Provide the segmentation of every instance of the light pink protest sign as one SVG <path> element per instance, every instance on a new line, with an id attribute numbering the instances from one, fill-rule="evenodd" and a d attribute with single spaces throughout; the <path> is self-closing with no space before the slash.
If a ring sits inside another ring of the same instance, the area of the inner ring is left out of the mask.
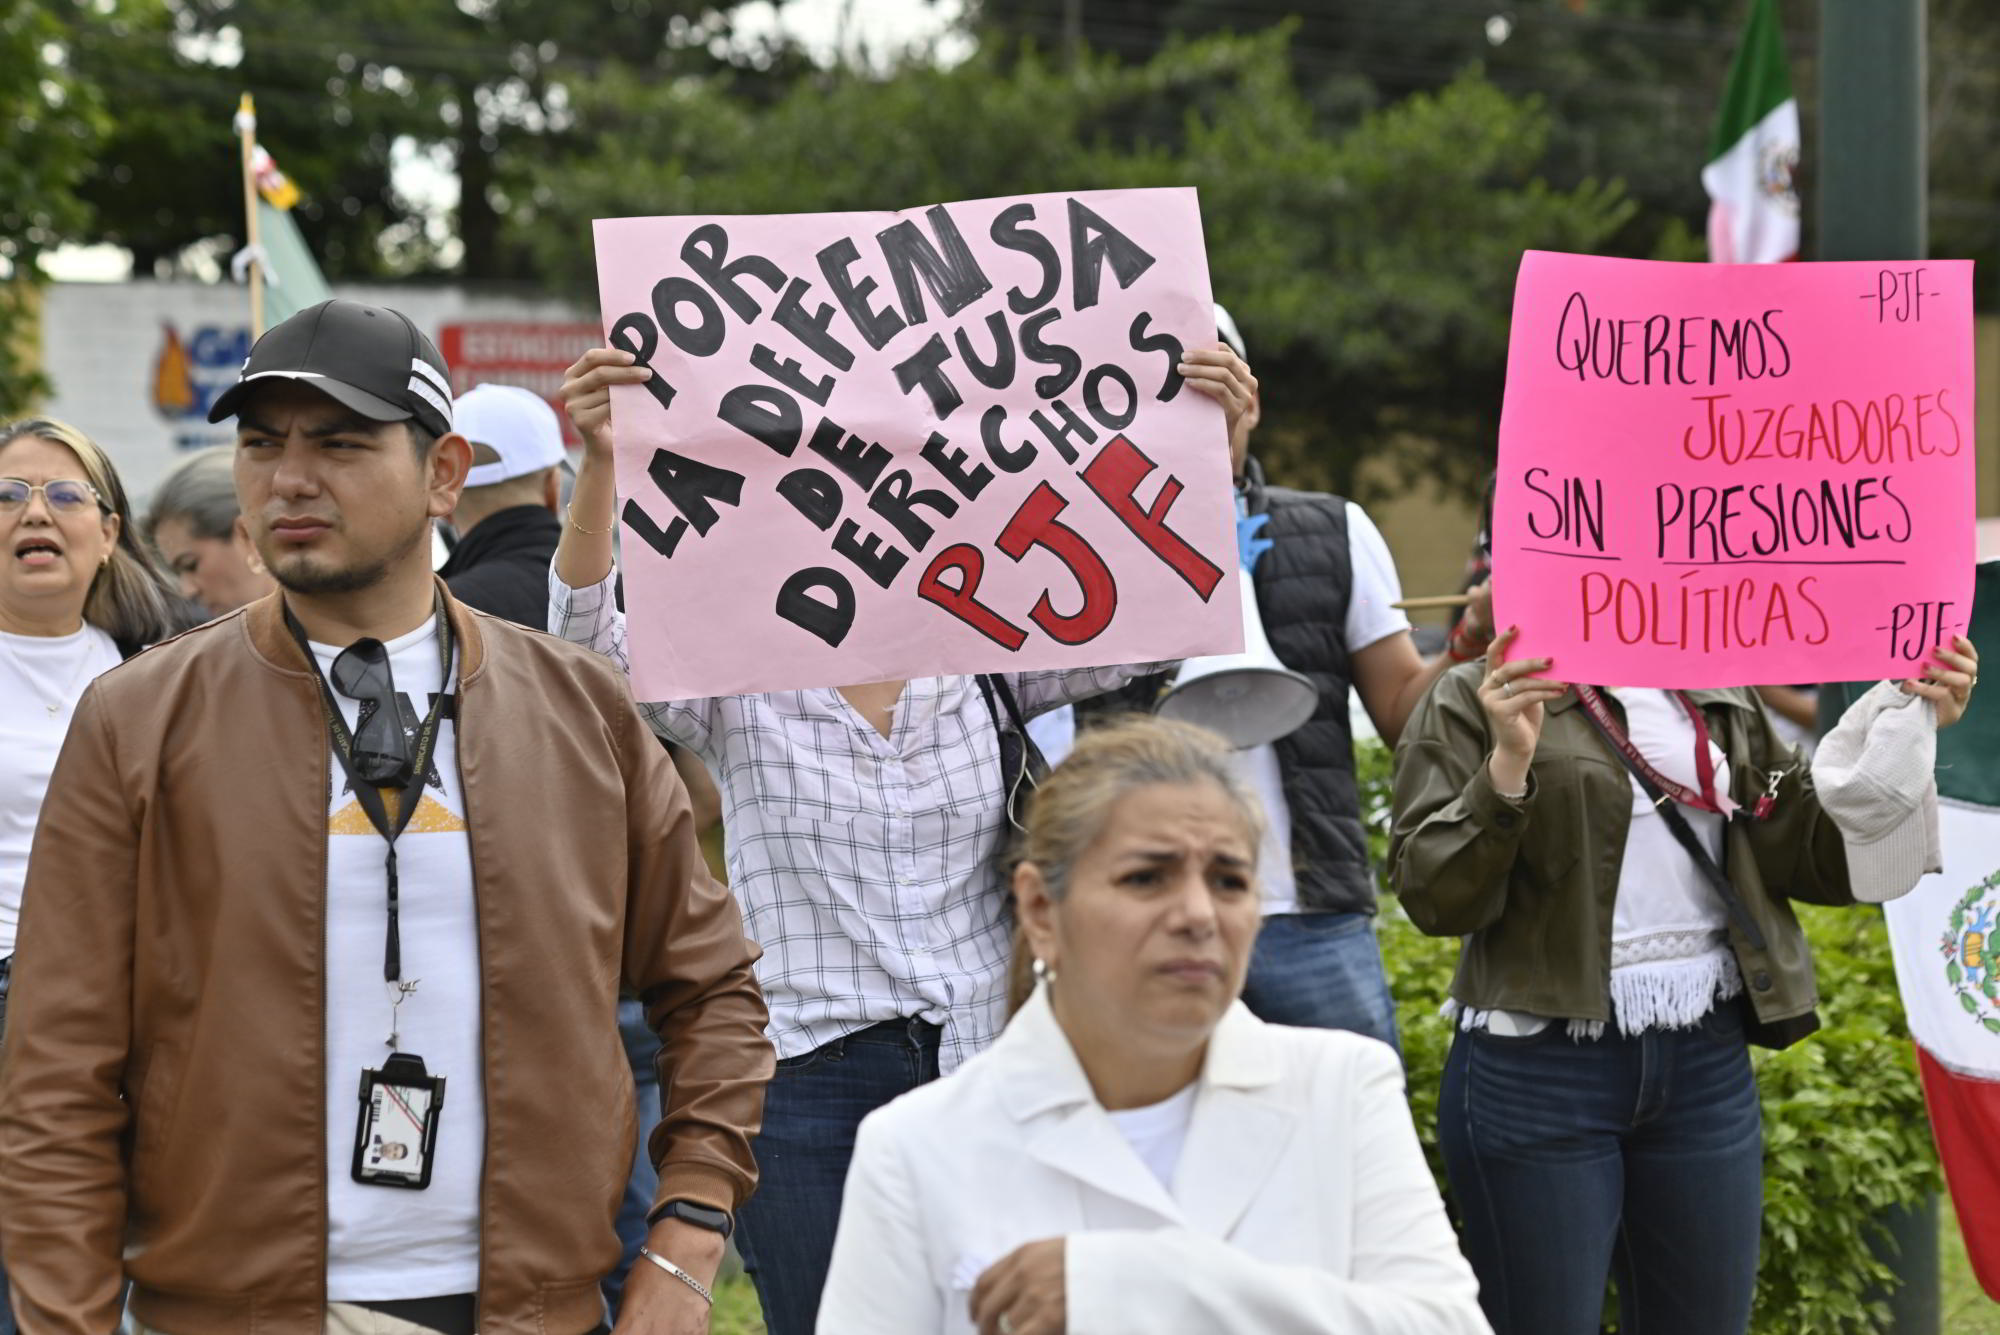
<path id="1" fill-rule="evenodd" d="M 1492 538 L 1497 618 L 1522 630 L 1514 656 L 1553 656 L 1557 680 L 1675 688 L 1907 677 L 1919 673 L 1929 650 L 1967 627 L 1974 565 L 1974 376 L 1970 262 L 1680 265 L 1533 252 L 1523 258 L 1515 297 Z"/>
<path id="2" fill-rule="evenodd" d="M 1195 191 L 1165 189 L 1054 194 L 965 202 L 891 213 L 600 219 L 595 236 L 605 335 L 655 370 L 649 384 L 614 389 L 613 404 L 634 687 L 640 698 L 660 700 L 986 671 L 1106 665 L 1236 651 L 1241 636 L 1226 429 L 1219 405 L 1184 385 L 1174 369 L 1185 347 L 1214 345 L 1216 332 Z"/>

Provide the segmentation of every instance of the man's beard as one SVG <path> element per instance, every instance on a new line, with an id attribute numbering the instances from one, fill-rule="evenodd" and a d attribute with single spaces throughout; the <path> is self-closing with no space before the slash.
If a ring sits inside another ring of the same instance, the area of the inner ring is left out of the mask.
<path id="1" fill-rule="evenodd" d="M 316 565 L 312 553 L 298 553 L 288 558 L 276 557 L 276 553 L 259 551 L 265 565 L 274 580 L 287 591 L 309 596 L 350 594 L 363 591 L 376 585 L 414 549 L 429 538 L 430 526 L 428 520 L 391 552 L 373 560 L 342 567 L 327 568 Z"/>

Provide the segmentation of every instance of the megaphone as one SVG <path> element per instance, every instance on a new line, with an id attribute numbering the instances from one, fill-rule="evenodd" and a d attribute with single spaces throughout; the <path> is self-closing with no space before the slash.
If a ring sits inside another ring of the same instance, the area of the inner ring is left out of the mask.
<path id="1" fill-rule="evenodd" d="M 1170 690 L 1154 710 L 1160 716 L 1196 725 L 1218 733 L 1239 750 L 1270 744 L 1296 730 L 1312 716 L 1318 704 L 1319 690 L 1309 678 L 1282 665 L 1264 632 L 1250 573 L 1239 569 L 1244 648 L 1241 653 L 1188 659 L 1182 666 Z"/>

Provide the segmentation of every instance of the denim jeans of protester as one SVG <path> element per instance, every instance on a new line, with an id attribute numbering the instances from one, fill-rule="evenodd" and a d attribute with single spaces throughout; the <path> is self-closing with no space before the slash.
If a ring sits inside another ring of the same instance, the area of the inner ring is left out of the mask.
<path id="1" fill-rule="evenodd" d="M 634 1159 L 617 1217 L 617 1233 L 624 1248 L 617 1267 L 603 1282 L 602 1286 L 609 1313 L 615 1322 L 626 1278 L 650 1229 L 646 1220 L 658 1188 L 658 1178 L 650 1158 L 649 1135 L 661 1117 L 661 1098 L 656 1060 L 660 1042 L 646 1022 L 643 1003 L 627 999 L 618 1004 L 619 1029 L 634 1080 L 638 1128 Z"/>
<path id="2" fill-rule="evenodd" d="M 1256 940 L 1242 1000 L 1254 1015 L 1268 1023 L 1349 1030 L 1398 1046 L 1394 1005 L 1389 991 L 1372 915 L 1361 913 L 1323 912 L 1267 915 Z"/>
<path id="3" fill-rule="evenodd" d="M 1479 1279 L 1481 1303 L 1497 1335 L 1598 1335 L 1608 1275 L 1619 1292 L 1620 1335 L 1741 1335 L 1748 1329 L 1759 1251 L 1762 1147 L 1759 1105 L 1738 1003 L 1722 1003 L 1697 1027 L 1625 1036 L 1611 1026 L 1600 1040 L 1572 1040 L 1560 1020 L 1525 1038 L 1460 1032 L 1446 1062 L 1439 1105 L 1439 1139 L 1462 1224 L 1462 1246 Z"/>
<path id="4" fill-rule="evenodd" d="M 760 1175 L 758 1188 L 739 1214 L 736 1241 L 757 1290 L 769 1335 L 814 1335 L 821 1293 L 828 1273 L 845 1180 L 859 1124 L 866 1115 L 908 1091 L 938 1078 L 939 1028 L 925 1021 L 909 1019 L 884 1022 L 855 1032 L 811 1052 L 780 1061 L 767 1091 L 762 1129 L 752 1144 Z"/>

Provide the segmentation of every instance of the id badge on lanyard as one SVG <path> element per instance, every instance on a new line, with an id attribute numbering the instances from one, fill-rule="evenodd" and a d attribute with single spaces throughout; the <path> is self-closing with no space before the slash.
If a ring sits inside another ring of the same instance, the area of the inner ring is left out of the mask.
<path id="1" fill-rule="evenodd" d="M 356 1183 L 414 1190 L 426 1189 L 431 1182 L 440 1117 L 445 1098 L 446 1078 L 430 1076 L 420 1056 L 395 1052 L 380 1069 L 363 1070 L 360 1083 L 360 1106 L 351 1174 Z"/>
<path id="2" fill-rule="evenodd" d="M 414 1190 L 425 1190 L 431 1182 L 447 1078 L 430 1074 L 421 1056 L 398 1051 L 400 1006 L 417 990 L 417 981 L 402 978 L 399 920 L 401 899 L 394 846 L 419 801 L 441 724 L 455 660 L 455 648 L 441 594 L 435 606 L 444 674 L 440 691 L 420 729 L 410 781 L 416 790 L 378 789 L 355 773 L 352 737 L 343 720 L 331 688 L 319 668 L 303 628 L 286 608 L 286 620 L 319 678 L 331 746 L 363 810 L 388 845 L 385 859 L 387 922 L 383 980 L 394 988 L 387 1058 L 380 1068 L 363 1068 L 359 1083 L 359 1103 L 351 1175 L 358 1184 Z M 386 792 L 394 792 L 397 806 L 390 811 Z M 377 708 L 395 708 L 393 697 Z"/>

